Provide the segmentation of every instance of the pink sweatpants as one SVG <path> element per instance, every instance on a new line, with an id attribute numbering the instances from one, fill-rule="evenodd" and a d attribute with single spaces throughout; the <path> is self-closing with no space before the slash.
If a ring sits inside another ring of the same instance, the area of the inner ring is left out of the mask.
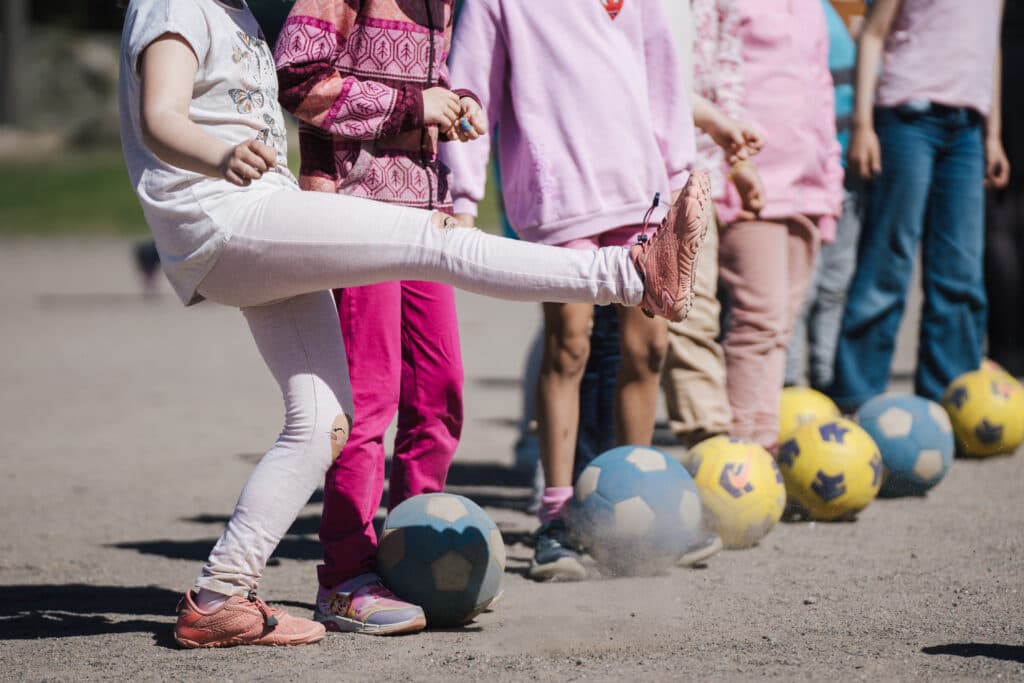
<path id="1" fill-rule="evenodd" d="M 448 469 L 457 446 L 463 423 L 462 385 L 463 373 L 454 291 L 449 285 L 419 281 L 402 281 L 342 289 L 335 292 L 346 352 L 356 417 L 347 444 L 326 474 L 320 535 L 325 562 L 317 568 L 320 582 L 326 588 L 374 569 L 377 541 L 372 523 L 383 492 L 385 465 L 384 434 L 397 410 L 398 420 L 388 499 L 390 509 L 410 497 L 443 490 Z"/>
<path id="2" fill-rule="evenodd" d="M 818 241 L 817 229 L 809 219 L 799 216 L 788 220 L 737 222 L 726 227 L 720 234 L 720 276 L 729 292 L 729 316 L 723 343 L 726 365 L 727 392 L 733 415 L 732 436 L 751 440 L 767 448 L 776 446 L 778 427 L 778 407 L 783 383 L 786 352 L 789 336 L 810 282 Z"/>

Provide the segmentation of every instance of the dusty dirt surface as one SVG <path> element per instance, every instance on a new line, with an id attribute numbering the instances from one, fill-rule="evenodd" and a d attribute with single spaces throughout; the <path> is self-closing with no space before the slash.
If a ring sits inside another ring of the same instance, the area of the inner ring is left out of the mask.
<path id="1" fill-rule="evenodd" d="M 524 512 L 531 476 L 511 469 L 522 359 L 539 318 L 536 306 L 460 297 L 467 377 L 465 437 L 450 476 L 451 491 L 469 495 L 485 506 L 504 531 L 510 555 L 503 602 L 468 627 L 390 639 L 332 634 L 319 645 L 293 649 L 247 648 L 205 652 L 178 650 L 170 637 L 174 608 L 218 534 L 253 463 L 281 426 L 279 397 L 236 311 L 211 305 L 183 309 L 166 286 L 157 298 L 140 297 L 124 242 L 0 244 L 0 517 L 0 680 L 166 679 L 191 680 L 535 680 L 859 680 L 1024 678 L 1024 503 L 1024 463 L 1020 455 L 981 462 L 960 461 L 927 499 L 877 501 L 853 524 L 781 524 L 755 549 L 719 554 L 702 569 L 675 569 L 668 576 L 538 585 L 523 577 L 534 520 Z M 260 589 L 265 598 L 307 615 L 315 590 L 319 506 L 315 497 L 282 543 Z"/>

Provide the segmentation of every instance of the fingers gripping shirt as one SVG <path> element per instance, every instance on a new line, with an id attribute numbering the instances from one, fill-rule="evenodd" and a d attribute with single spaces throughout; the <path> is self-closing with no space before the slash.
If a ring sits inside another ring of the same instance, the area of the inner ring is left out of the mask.
<path id="1" fill-rule="evenodd" d="M 122 144 L 130 177 L 156 241 L 165 272 L 184 303 L 197 302 L 196 287 L 207 274 L 230 235 L 228 215 L 249 194 L 296 185 L 288 169 L 284 121 L 277 101 L 278 89 L 273 56 L 254 17 L 241 0 L 131 0 L 126 16 L 121 49 L 120 103 Z M 141 132 L 139 58 L 150 44 L 167 33 L 179 35 L 195 53 L 198 63 L 188 117 L 208 134 L 232 146 L 255 138 L 275 148 L 278 158 L 274 171 L 245 188 L 169 165 L 145 146 Z"/>

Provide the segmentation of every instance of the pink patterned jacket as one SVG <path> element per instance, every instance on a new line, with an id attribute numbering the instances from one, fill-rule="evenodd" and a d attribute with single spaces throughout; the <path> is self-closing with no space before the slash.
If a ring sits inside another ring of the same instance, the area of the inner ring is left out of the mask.
<path id="1" fill-rule="evenodd" d="M 298 118 L 301 156 L 300 183 L 302 189 L 335 192 L 422 208 L 449 209 L 451 205 L 447 168 L 437 160 L 438 131 L 435 126 L 423 126 L 423 90 L 435 86 L 450 87 L 446 61 L 450 45 L 454 0 L 297 0 L 280 34 L 275 51 L 282 106 Z"/>

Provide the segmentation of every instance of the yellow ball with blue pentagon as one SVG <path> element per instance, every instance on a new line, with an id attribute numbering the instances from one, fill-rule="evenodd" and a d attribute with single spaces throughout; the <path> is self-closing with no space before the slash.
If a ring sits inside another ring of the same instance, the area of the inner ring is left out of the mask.
<path id="1" fill-rule="evenodd" d="M 777 460 L 784 479 L 788 498 L 803 508 L 812 518 L 825 521 L 851 518 L 875 499 L 882 483 L 883 465 L 878 447 L 869 435 L 857 424 L 844 418 L 832 418 L 802 425 L 790 438 L 779 445 Z"/>
<path id="2" fill-rule="evenodd" d="M 808 387 L 796 386 L 791 386 L 783 389 L 780 400 L 779 411 L 780 427 L 779 425 L 778 443 L 788 440 L 802 424 L 840 416 L 840 411 L 834 402 L 823 393 Z"/>
<path id="3" fill-rule="evenodd" d="M 969 456 L 983 457 L 1014 452 L 1024 441 L 1024 389 L 1018 381 L 1004 371 L 995 371 L 988 369 L 980 369 L 958 376 L 946 390 L 942 403 L 949 415 L 960 454 Z"/>
<path id="4" fill-rule="evenodd" d="M 703 441 L 691 450 L 690 470 L 694 477 L 703 505 L 705 523 L 722 538 L 724 547 L 736 549 L 754 546 L 774 527 L 781 517 L 785 506 L 786 494 L 783 477 L 773 458 L 764 448 L 754 443 L 723 436 L 719 436 Z"/>

